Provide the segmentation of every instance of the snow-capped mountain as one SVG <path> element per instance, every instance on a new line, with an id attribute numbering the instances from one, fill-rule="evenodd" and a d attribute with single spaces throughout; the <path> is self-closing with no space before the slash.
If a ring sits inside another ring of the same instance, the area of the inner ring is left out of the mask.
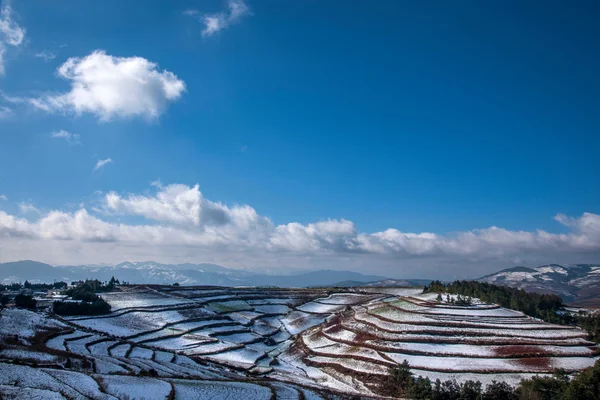
<path id="1" fill-rule="evenodd" d="M 305 287 L 319 285 L 331 285 L 341 281 L 373 282 L 387 278 L 374 275 L 364 275 L 356 272 L 323 270 L 318 271 L 300 272 L 293 270 L 280 269 L 278 274 L 259 272 L 253 272 L 248 269 L 232 269 L 213 264 L 162 264 L 154 261 L 136 262 L 124 262 L 113 266 L 97 265 L 55 266 L 33 261 L 19 261 L 0 264 L 0 283 L 22 282 L 24 281 L 48 283 L 55 281 L 69 281 L 88 279 L 108 280 L 113 276 L 123 282 L 146 284 L 167 284 L 178 283 L 182 285 L 250 286 Z"/>
<path id="2" fill-rule="evenodd" d="M 529 267 L 519 266 L 503 270 L 498 272 L 478 279 L 480 281 L 521 288 L 528 291 L 556 293 L 566 300 L 578 303 L 596 303 L 600 305 L 600 265 L 594 264 L 573 264 L 565 265 L 551 264 L 537 267 Z"/>

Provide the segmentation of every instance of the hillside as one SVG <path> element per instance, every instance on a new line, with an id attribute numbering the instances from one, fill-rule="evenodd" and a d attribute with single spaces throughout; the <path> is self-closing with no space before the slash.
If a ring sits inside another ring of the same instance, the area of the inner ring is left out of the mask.
<path id="1" fill-rule="evenodd" d="M 436 300 L 436 293 L 422 294 L 419 288 L 281 289 L 151 286 L 135 285 L 101 295 L 112 305 L 112 313 L 99 317 L 86 316 L 61 318 L 48 314 L 10 308 L 0 311 L 0 396 L 47 398 L 142 399 L 152 390 L 153 398 L 308 399 L 341 399 L 355 395 L 381 398 L 381 381 L 388 375 L 388 369 L 408 360 L 414 374 L 434 379 L 479 380 L 486 386 L 494 380 L 515 384 L 535 374 L 549 374 L 559 367 L 571 374 L 594 364 L 598 350 L 583 331 L 575 327 L 552 325 L 526 316 L 519 312 L 475 300 L 472 305 L 464 307 Z"/>
<path id="2" fill-rule="evenodd" d="M 594 264 L 582 264 L 566 265 L 550 264 L 537 267 L 529 267 L 519 266 L 507 269 L 479 278 L 479 281 L 520 288 L 528 291 L 559 294 L 565 300 L 575 305 L 600 306 L 600 265 Z"/>

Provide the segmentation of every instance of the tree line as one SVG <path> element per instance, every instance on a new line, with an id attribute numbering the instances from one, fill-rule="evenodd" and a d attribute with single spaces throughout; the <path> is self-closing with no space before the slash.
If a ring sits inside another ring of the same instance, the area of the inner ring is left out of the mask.
<path id="1" fill-rule="evenodd" d="M 113 290 L 120 281 L 112 277 L 106 284 L 98 280 L 87 280 L 75 287 L 67 290 L 65 294 L 75 301 L 57 301 L 53 303 L 53 313 L 64 316 L 83 315 L 102 315 L 110 312 L 111 306 L 101 297 L 97 293 L 107 292 Z"/>
<path id="2" fill-rule="evenodd" d="M 480 381 L 468 380 L 460 384 L 455 380 L 442 381 L 438 379 L 433 382 L 429 379 L 421 376 L 415 377 L 411 371 L 409 363 L 405 360 L 402 364 L 392 367 L 380 386 L 382 395 L 419 400 L 595 400 L 600 399 L 600 361 L 596 362 L 594 366 L 586 369 L 571 379 L 566 372 L 559 370 L 552 376 L 535 376 L 530 379 L 522 380 L 518 386 L 514 387 L 504 382 L 493 381 L 484 388 Z"/>
<path id="3" fill-rule="evenodd" d="M 31 283 L 27 280 L 23 283 L 14 283 L 5 285 L 0 283 L 0 292 L 9 291 L 16 291 L 24 289 L 37 290 L 49 290 L 53 289 L 60 290 L 66 289 L 68 285 L 67 282 L 62 281 L 51 283 Z"/>

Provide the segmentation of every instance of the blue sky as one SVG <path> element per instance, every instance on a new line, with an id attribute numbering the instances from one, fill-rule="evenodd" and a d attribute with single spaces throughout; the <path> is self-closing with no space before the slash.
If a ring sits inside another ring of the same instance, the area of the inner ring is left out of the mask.
<path id="1" fill-rule="evenodd" d="M 1 202 L 0 245 L 10 249 L 1 258 L 31 258 L 56 263 L 155 258 L 166 261 L 212 261 L 234 266 L 285 265 L 373 270 L 393 276 L 428 274 L 440 265 L 449 265 L 447 275 L 462 276 L 518 263 L 600 261 L 600 166 L 600 82 L 599 3 L 591 1 L 568 5 L 563 2 L 391 2 L 236 1 L 127 2 L 117 1 L 93 2 L 2 1 L 1 37 L 4 73 L 0 80 L 0 194 L 8 199 Z M 152 243 L 164 250 L 153 254 L 136 239 L 111 231 L 118 226 L 176 229 L 183 235 L 202 232 L 200 242 Z M 236 215 L 244 204 L 272 225 L 266 232 L 246 224 L 242 235 Z M 206 198 L 227 215 L 227 224 L 206 226 L 201 216 Z M 245 248 L 234 256 L 222 243 L 240 244 Z M 78 211 L 84 210 L 93 222 L 74 222 Z M 119 67 L 128 62 L 137 69 L 130 74 Z M 52 226 L 53 211 L 66 221 Z M 405 236 L 388 235 L 377 235 L 391 228 Z M 180 225 L 182 215 L 190 216 L 191 226 Z M 109 204 L 108 193 L 118 195 L 120 202 Z M 499 227 L 500 233 L 490 239 L 490 227 Z M 75 96 L 75 87 L 83 82 L 84 90 Z M 105 256 L 107 246 L 111 246 L 113 260 Z M 181 204 L 178 195 L 195 199 Z M 473 234 L 478 244 L 464 242 Z M 352 221 L 351 229 L 339 221 Z"/>

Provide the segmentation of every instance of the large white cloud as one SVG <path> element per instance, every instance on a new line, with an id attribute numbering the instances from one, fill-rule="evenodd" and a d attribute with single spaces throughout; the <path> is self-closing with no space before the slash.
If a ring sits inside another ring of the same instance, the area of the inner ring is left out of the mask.
<path id="1" fill-rule="evenodd" d="M 5 71 L 4 62 L 4 56 L 7 46 L 18 47 L 23 43 L 25 36 L 25 29 L 17 24 L 12 17 L 12 9 L 7 0 L 1 5 L 0 12 L 0 75 L 4 75 Z"/>
<path id="2" fill-rule="evenodd" d="M 97 50 L 82 58 L 77 57 L 69 58 L 58 70 L 58 75 L 71 83 L 71 90 L 60 94 L 50 94 L 28 100 L 31 104 L 40 109 L 50 112 L 77 113 L 92 113 L 104 121 L 119 117 L 144 117 L 150 119 L 158 118 L 165 110 L 169 103 L 180 98 L 186 88 L 184 81 L 179 79 L 174 73 L 165 70 L 159 71 L 157 64 L 141 57 L 118 57 L 107 55 L 103 50 Z"/>
<path id="3" fill-rule="evenodd" d="M 229 206 L 205 199 L 198 186 L 176 184 L 164 186 L 156 184 L 155 193 L 122 195 L 112 191 L 101 198 L 101 205 L 95 215 L 83 208 L 75 212 L 51 211 L 32 221 L 0 211 L 0 259 L 32 258 L 58 262 L 116 262 L 132 257 L 140 259 L 157 258 L 163 261 L 209 261 L 246 266 L 250 264 L 332 266 L 339 268 L 372 267 L 378 272 L 396 276 L 398 265 L 422 266 L 421 270 L 448 276 L 455 269 L 463 271 L 471 267 L 474 275 L 494 270 L 493 265 L 509 266 L 517 261 L 544 262 L 597 261 L 600 257 L 600 215 L 587 213 L 575 218 L 558 215 L 554 218 L 571 230 L 567 233 L 556 234 L 544 231 L 514 231 L 493 227 L 449 234 L 403 232 L 394 228 L 372 233 L 358 232 L 354 224 L 347 220 L 327 220 L 308 224 L 292 223 L 277 225 L 248 205 Z M 133 218 L 136 222 L 113 222 L 117 219 Z M 438 267 L 446 265 L 450 268 L 442 272 Z M 425 276 L 413 270 L 412 275 Z M 100 251 L 108 246 L 111 251 Z"/>

